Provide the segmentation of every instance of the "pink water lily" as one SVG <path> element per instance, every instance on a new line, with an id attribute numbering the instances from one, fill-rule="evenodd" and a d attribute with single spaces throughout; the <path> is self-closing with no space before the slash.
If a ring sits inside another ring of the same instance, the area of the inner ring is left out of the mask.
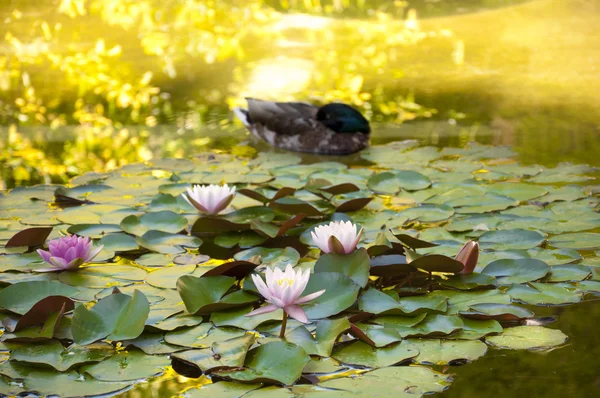
<path id="1" fill-rule="evenodd" d="M 35 271 L 42 272 L 52 272 L 76 269 L 83 264 L 91 261 L 103 249 L 103 245 L 93 250 L 91 239 L 87 237 L 82 237 L 75 235 L 71 235 L 52 240 L 48 244 L 49 251 L 38 249 L 38 253 L 46 263 L 51 264 L 52 268 L 38 269 Z"/>
<path id="2" fill-rule="evenodd" d="M 464 267 L 460 274 L 471 274 L 474 270 L 477 264 L 479 256 L 479 247 L 478 243 L 473 241 L 469 241 L 464 245 L 454 259 L 462 263 L 463 263 Z"/>
<path id="3" fill-rule="evenodd" d="M 349 254 L 355 250 L 360 239 L 363 229 L 358 230 L 356 225 L 349 221 L 338 221 L 334 222 L 331 222 L 327 225 L 317 226 L 311 234 L 312 239 L 314 244 L 320 248 L 325 253 Z"/>
<path id="4" fill-rule="evenodd" d="M 198 210 L 209 215 L 214 215 L 225 209 L 230 204 L 234 197 L 236 188 L 234 187 L 230 187 L 226 184 L 222 186 L 212 184 L 210 185 L 195 185 L 190 188 L 187 188 L 187 193 L 182 194 L 183 198 L 190 204 Z"/>
<path id="5" fill-rule="evenodd" d="M 272 269 L 267 267 L 266 274 L 266 284 L 259 275 L 253 274 L 252 278 L 259 292 L 266 300 L 269 304 L 253 311 L 245 316 L 252 316 L 272 312 L 281 307 L 284 311 L 284 324 L 282 327 L 282 336 L 285 329 L 286 314 L 303 323 L 307 323 L 308 319 L 306 313 L 299 305 L 304 304 L 321 296 L 326 290 L 322 290 L 300 297 L 307 285 L 310 278 L 310 270 L 294 270 L 289 263 L 284 271 L 278 268 Z"/>

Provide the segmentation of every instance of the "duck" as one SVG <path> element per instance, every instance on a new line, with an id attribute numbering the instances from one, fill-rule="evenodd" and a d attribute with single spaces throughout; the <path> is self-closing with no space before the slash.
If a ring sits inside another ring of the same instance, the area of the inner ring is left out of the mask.
<path id="1" fill-rule="evenodd" d="M 309 103 L 301 102 L 274 102 L 251 98 L 246 98 L 248 109 L 237 107 L 233 109 L 235 115 L 252 135 L 276 147 L 291 151 L 309 153 L 321 155 L 350 155 L 368 147 L 371 129 L 368 120 L 356 109 L 346 104 L 334 102 L 318 107 Z"/>

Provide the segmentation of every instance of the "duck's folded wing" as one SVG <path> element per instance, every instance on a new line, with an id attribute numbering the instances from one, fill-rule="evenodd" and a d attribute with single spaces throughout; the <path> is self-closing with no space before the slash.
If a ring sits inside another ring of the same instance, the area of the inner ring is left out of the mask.
<path id="1" fill-rule="evenodd" d="M 276 118 L 288 118 L 293 119 L 298 118 L 315 119 L 318 109 L 316 106 L 307 103 L 299 102 L 272 102 L 249 98 L 247 98 L 248 108 L 249 115 L 253 122 L 265 124 L 271 119 Z"/>
<path id="2" fill-rule="evenodd" d="M 305 135 L 321 136 L 331 132 L 327 127 L 315 119 L 313 118 L 304 118 L 298 117 L 294 118 L 284 117 L 273 117 L 260 124 L 269 130 L 280 136 Z"/>

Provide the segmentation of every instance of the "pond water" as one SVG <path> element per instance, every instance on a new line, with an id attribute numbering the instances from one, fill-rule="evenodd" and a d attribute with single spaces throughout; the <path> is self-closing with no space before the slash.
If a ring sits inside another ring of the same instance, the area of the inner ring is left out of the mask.
<path id="1" fill-rule="evenodd" d="M 408 139 L 439 147 L 463 147 L 469 142 L 513 146 L 521 163 L 553 167 L 565 161 L 600 166 L 600 35 L 600 1 L 590 0 L 319 1 L 291 1 L 206 2 L 213 13 L 207 16 L 201 2 L 181 2 L 163 9 L 159 1 L 59 0 L 53 1 L 11 0 L 0 11 L 0 123 L 0 189 L 46 182 L 60 183 L 85 172 L 110 170 L 126 164 L 167 157 L 191 157 L 208 149 L 250 157 L 259 152 L 282 152 L 251 141 L 241 125 L 231 117 L 230 108 L 243 103 L 243 96 L 282 100 L 305 99 L 320 102 L 343 100 L 360 108 L 373 120 L 373 145 Z M 492 351 L 472 364 L 446 369 L 456 375 L 450 389 L 438 395 L 450 397 L 504 396 L 511 397 L 597 397 L 600 391 L 597 360 L 600 356 L 600 336 L 596 331 L 600 308 L 594 300 L 573 306 L 534 308 L 537 315 L 556 316 L 554 326 L 569 336 L 568 346 L 549 352 Z M 135 387 L 123 396 L 166 396 L 180 393 L 187 382 L 173 373 L 154 383 Z M 335 161 L 358 166 L 364 161 L 357 155 Z M 304 162 L 327 161 L 327 157 L 303 156 Z"/>

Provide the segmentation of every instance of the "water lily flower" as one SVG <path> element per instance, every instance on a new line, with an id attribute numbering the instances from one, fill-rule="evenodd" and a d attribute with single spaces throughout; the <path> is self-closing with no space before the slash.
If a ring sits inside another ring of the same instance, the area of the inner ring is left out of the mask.
<path id="1" fill-rule="evenodd" d="M 312 239 L 314 244 L 320 248 L 325 253 L 349 254 L 355 250 L 363 231 L 362 227 L 359 232 L 356 225 L 349 221 L 335 221 L 337 222 L 332 222 L 327 225 L 317 226 L 311 234 Z"/>
<path id="2" fill-rule="evenodd" d="M 215 215 L 226 208 L 234 198 L 236 187 L 230 187 L 226 184 L 222 186 L 212 184 L 210 185 L 195 185 L 190 188 L 187 188 L 187 194 L 183 193 L 182 195 L 185 200 L 198 210 L 209 215 Z"/>
<path id="3" fill-rule="evenodd" d="M 266 284 L 259 275 L 253 274 L 252 278 L 259 292 L 266 300 L 269 304 L 253 311 L 245 316 L 252 316 L 272 312 L 281 307 L 284 311 L 284 315 L 282 329 L 280 336 L 284 337 L 287 315 L 303 323 L 307 323 L 308 319 L 306 314 L 303 309 L 299 306 L 317 298 L 323 294 L 326 290 L 321 290 L 300 298 L 300 296 L 304 291 L 310 278 L 310 269 L 295 271 L 289 263 L 284 271 L 278 268 L 272 269 L 267 267 L 266 274 Z"/>
<path id="4" fill-rule="evenodd" d="M 38 249 L 37 251 L 44 261 L 52 265 L 52 268 L 41 269 L 35 270 L 39 272 L 51 272 L 77 269 L 81 265 L 91 261 L 104 247 L 99 245 L 95 250 L 89 237 L 82 237 L 75 235 L 71 235 L 52 240 L 48 244 L 49 251 Z"/>
<path id="5" fill-rule="evenodd" d="M 479 256 L 479 247 L 478 243 L 473 241 L 469 241 L 464 245 L 454 259 L 462 263 L 463 263 L 464 267 L 460 274 L 471 274 L 475 268 L 477 264 Z"/>

